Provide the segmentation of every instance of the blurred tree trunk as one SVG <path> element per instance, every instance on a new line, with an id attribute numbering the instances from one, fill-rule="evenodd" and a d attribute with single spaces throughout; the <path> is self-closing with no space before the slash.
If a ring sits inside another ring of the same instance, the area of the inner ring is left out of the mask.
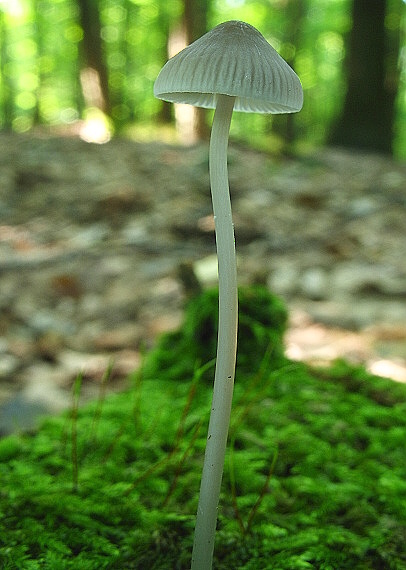
<path id="1" fill-rule="evenodd" d="M 172 57 L 191 43 L 207 32 L 207 16 L 210 3 L 210 0 L 183 0 L 183 10 L 182 17 L 179 24 L 171 29 L 170 28 L 164 9 L 161 9 L 160 26 L 167 31 L 168 42 L 167 43 L 167 52 L 164 59 L 165 62 L 167 56 Z M 186 144 L 190 144 L 202 139 L 208 138 L 209 134 L 209 130 L 206 120 L 206 113 L 204 109 L 198 108 L 187 105 L 175 104 L 175 118 L 177 130 L 181 141 Z M 163 101 L 158 116 L 158 120 L 162 122 L 169 122 L 172 118 L 172 113 L 173 105 L 167 103 Z"/>
<path id="2" fill-rule="evenodd" d="M 83 94 L 87 105 L 96 107 L 102 110 L 109 115 L 111 109 L 108 84 L 108 74 L 103 51 L 101 35 L 101 25 L 99 11 L 99 2 L 96 0 L 77 0 L 79 8 L 80 17 L 80 21 L 83 31 L 82 51 L 83 50 L 84 65 L 81 72 L 81 79 Z"/>
<path id="3" fill-rule="evenodd" d="M 283 9 L 286 16 L 286 26 L 284 26 L 284 30 L 282 38 L 283 42 L 283 52 L 287 52 L 281 54 L 290 66 L 295 69 L 295 60 L 300 38 L 300 34 L 304 24 L 303 23 L 307 13 L 308 7 L 308 2 L 304 0 L 297 2 L 297 0 L 288 0 Z M 272 122 L 272 131 L 280 136 L 283 142 L 282 150 L 285 154 L 289 154 L 296 138 L 295 119 L 295 113 L 287 113 L 289 114 L 274 115 Z"/>
<path id="4" fill-rule="evenodd" d="M 172 122 L 173 114 L 173 105 L 170 103 L 165 101 L 161 101 L 160 109 L 157 118 L 159 122 L 164 124 L 168 124 Z M 166 38 L 168 39 L 170 34 L 169 23 L 169 19 L 165 9 L 159 3 L 158 24 L 159 28 L 164 32 Z M 162 43 L 161 54 L 161 58 L 164 63 L 167 59 L 168 55 L 168 47 L 167 42 Z"/>
<path id="5" fill-rule="evenodd" d="M 184 0 L 184 19 L 183 23 L 187 45 L 193 42 L 207 32 L 208 18 L 209 0 Z M 209 129 L 206 120 L 206 113 L 205 109 L 199 108 L 195 108 L 194 115 L 194 123 L 193 127 L 195 139 L 207 139 L 209 136 Z"/>
<path id="6" fill-rule="evenodd" d="M 329 143 L 337 145 L 387 153 L 392 153 L 394 106 L 398 85 L 399 73 L 397 66 L 399 50 L 399 25 L 402 6 L 402 0 L 353 0 L 352 16 L 353 26 L 349 37 L 347 61 L 347 91 L 341 116 L 332 131 Z"/>
<path id="7" fill-rule="evenodd" d="M 2 130 L 12 131 L 13 123 L 13 101 L 15 97 L 13 85 L 10 75 L 7 71 L 9 59 L 7 49 L 9 45 L 8 40 L 8 32 L 3 11 L 0 11 L 0 36 L 2 40 L 0 44 L 0 76 L 2 87 L 0 91 L 1 120 L 1 126 Z"/>

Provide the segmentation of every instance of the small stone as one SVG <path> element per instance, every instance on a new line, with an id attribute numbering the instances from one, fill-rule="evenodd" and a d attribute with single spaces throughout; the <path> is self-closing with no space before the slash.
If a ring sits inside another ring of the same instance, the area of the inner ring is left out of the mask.
<path id="1" fill-rule="evenodd" d="M 110 230 L 106 224 L 102 223 L 95 223 L 91 225 L 82 229 L 71 238 L 71 245 L 74 247 L 86 248 L 98 244 L 104 240 L 108 235 Z"/>
<path id="2" fill-rule="evenodd" d="M 326 299 L 328 296 L 328 277 L 326 272 L 322 267 L 308 268 L 303 274 L 301 278 L 301 292 L 308 298 L 316 301 Z"/>
<path id="3" fill-rule="evenodd" d="M 102 332 L 100 335 L 95 338 L 93 342 L 96 350 L 112 351 L 127 348 L 132 348 L 139 345 L 142 338 L 143 328 L 136 324 L 126 323 L 119 328 Z"/>
<path id="4" fill-rule="evenodd" d="M 53 311 L 50 309 L 45 309 L 35 312 L 27 323 L 34 332 L 38 334 L 44 334 L 53 331 L 63 335 L 69 335 L 75 333 L 75 326 L 72 322 L 64 320 Z"/>
<path id="5" fill-rule="evenodd" d="M 77 276 L 65 273 L 63 273 L 54 276 L 51 281 L 51 286 L 55 294 L 59 297 L 69 297 L 77 299 L 82 295 L 82 287 Z"/>
<path id="6" fill-rule="evenodd" d="M 39 418 L 44 415 L 50 412 L 45 405 L 40 403 L 27 401 L 20 393 L 12 396 L 0 405 L 0 436 L 5 436 L 11 434 L 16 431 L 26 431 L 34 429 L 37 425 Z"/>
<path id="7" fill-rule="evenodd" d="M 134 188 L 128 185 L 122 184 L 117 185 L 109 185 L 100 189 L 101 196 L 97 201 L 95 215 L 96 219 L 107 219 L 109 223 L 115 226 L 121 225 L 125 219 L 124 215 L 131 211 L 138 213 L 148 211 L 151 206 L 151 197 L 140 192 L 136 192 Z"/>
<path id="8" fill-rule="evenodd" d="M 18 358 L 11 354 L 2 354 L 0 360 L 0 379 L 7 379 L 18 370 L 20 362 Z"/>
<path id="9" fill-rule="evenodd" d="M 337 266 L 333 272 L 332 281 L 337 289 L 348 294 L 379 295 L 404 295 L 406 292 L 406 286 L 404 280 L 401 275 L 396 275 L 392 268 L 388 266 L 375 264 L 367 265 L 355 262 L 348 262 Z"/>
<path id="10" fill-rule="evenodd" d="M 273 271 L 268 279 L 268 286 L 273 293 L 285 296 L 293 295 L 298 289 L 300 281 L 299 275 L 299 271 L 295 264 L 288 263 L 284 264 L 280 264 L 278 268 Z"/>
<path id="11" fill-rule="evenodd" d="M 65 344 L 63 336 L 57 332 L 52 330 L 49 330 L 39 337 L 35 343 L 36 351 L 39 357 L 47 361 L 56 361 L 58 354 Z"/>
<path id="12" fill-rule="evenodd" d="M 65 380 L 70 384 L 73 379 L 79 374 L 81 374 L 87 379 L 100 380 L 107 369 L 111 360 L 111 356 L 107 354 L 98 354 L 82 353 L 77 351 L 67 350 L 62 350 L 58 356 L 58 363 L 64 371 Z"/>

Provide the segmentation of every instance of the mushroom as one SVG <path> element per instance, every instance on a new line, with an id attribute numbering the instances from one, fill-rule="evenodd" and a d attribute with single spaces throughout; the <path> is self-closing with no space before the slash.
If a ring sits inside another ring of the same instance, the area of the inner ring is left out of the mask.
<path id="1" fill-rule="evenodd" d="M 215 225 L 219 281 L 219 322 L 216 366 L 212 402 L 197 514 L 192 559 L 192 570 L 209 569 L 212 563 L 218 506 L 231 410 L 234 380 L 237 340 L 238 312 L 237 275 L 234 235 L 228 180 L 227 153 L 229 130 L 233 111 L 265 113 L 288 113 L 300 111 L 303 101 L 303 92 L 299 78 L 285 61 L 253 26 L 240 21 L 228 21 L 217 26 L 170 59 L 161 70 L 154 84 L 154 95 L 158 98 L 175 103 L 185 103 L 200 107 L 215 109 L 210 140 L 209 164 L 211 191 Z"/>

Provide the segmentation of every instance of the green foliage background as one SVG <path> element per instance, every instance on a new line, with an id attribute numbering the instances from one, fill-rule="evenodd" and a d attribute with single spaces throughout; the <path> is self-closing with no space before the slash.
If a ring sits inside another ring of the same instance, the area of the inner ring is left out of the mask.
<path id="1" fill-rule="evenodd" d="M 2 0 L 0 4 L 0 128 L 10 128 L 19 132 L 28 131 L 34 124 L 69 125 L 87 114 L 80 88 L 81 50 L 83 31 L 79 23 L 77 2 L 70 0 Z M 292 62 L 302 81 L 305 92 L 304 110 L 294 119 L 298 139 L 303 148 L 324 143 L 331 124 L 339 111 L 346 88 L 343 77 L 345 50 L 344 38 L 351 26 L 350 0 L 308 0 L 297 5 L 306 5 L 306 13 L 292 44 L 291 16 L 283 0 L 222 0 L 209 3 L 209 28 L 227 19 L 246 20 L 261 30 L 283 57 Z M 99 6 L 102 28 L 101 32 L 108 71 L 112 104 L 111 117 L 117 133 L 132 125 L 137 127 L 132 133 L 144 134 L 155 121 L 161 104 L 152 97 L 152 85 L 165 59 L 167 32 L 177 26 L 184 6 L 180 0 L 99 0 Z M 269 146 L 272 118 L 255 115 L 236 114 L 232 128 L 232 136 L 260 146 Z M 404 68 L 401 75 L 397 104 L 395 152 L 400 157 L 406 156 L 406 78 Z M 395 11 L 387 16 L 386 28 L 402 29 L 404 43 L 406 17 L 400 23 Z M 402 46 L 400 66 L 403 64 L 405 45 Z"/>

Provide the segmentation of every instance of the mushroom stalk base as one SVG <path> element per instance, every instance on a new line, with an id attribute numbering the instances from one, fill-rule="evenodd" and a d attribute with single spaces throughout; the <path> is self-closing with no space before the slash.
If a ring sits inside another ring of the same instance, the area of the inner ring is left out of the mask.
<path id="1" fill-rule="evenodd" d="M 236 357 L 238 310 L 237 273 L 236 266 L 235 244 L 228 179 L 227 162 L 227 152 L 229 131 L 235 98 L 219 94 L 211 132 L 209 161 L 211 190 L 215 223 L 219 278 L 219 320 L 217 354 L 213 396 L 202 476 L 192 557 L 192 570 L 210 570 L 212 566 L 218 507 L 232 403 Z"/>

